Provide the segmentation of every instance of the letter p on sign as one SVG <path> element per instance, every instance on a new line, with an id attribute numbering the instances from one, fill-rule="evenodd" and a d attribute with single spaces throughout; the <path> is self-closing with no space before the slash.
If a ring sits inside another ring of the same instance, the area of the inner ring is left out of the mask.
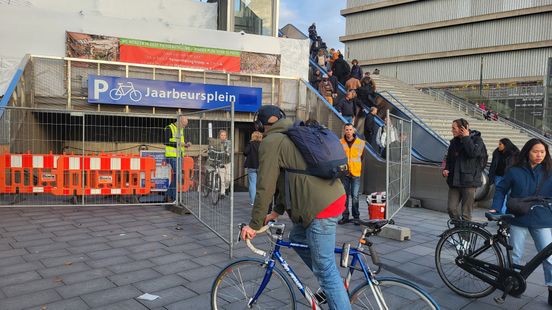
<path id="1" fill-rule="evenodd" d="M 100 93 L 106 92 L 107 91 L 109 87 L 108 83 L 105 80 L 97 79 L 95 80 L 94 81 L 93 94 L 93 98 L 97 100 L 99 97 Z"/>

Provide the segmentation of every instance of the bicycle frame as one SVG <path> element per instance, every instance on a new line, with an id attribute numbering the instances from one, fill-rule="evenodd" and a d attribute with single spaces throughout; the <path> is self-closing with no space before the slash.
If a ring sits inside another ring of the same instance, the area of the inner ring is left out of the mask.
<path id="1" fill-rule="evenodd" d="M 525 265 L 518 265 L 513 263 L 512 256 L 512 248 L 507 238 L 500 235 L 502 229 L 507 229 L 502 223 L 499 223 L 499 233 L 492 235 L 491 242 L 486 241 L 484 245 L 476 250 L 468 256 L 463 257 L 463 260 L 457 260 L 457 265 L 463 269 L 496 288 L 500 289 L 506 293 L 511 293 L 514 295 L 520 295 L 526 290 L 526 280 L 539 266 L 546 259 L 552 255 L 552 243 L 548 245 L 536 255 Z M 498 265 L 485 262 L 476 258 L 480 254 L 491 248 L 495 244 L 502 245 L 498 247 L 500 255 L 504 258 L 504 253 L 502 248 L 506 249 L 506 267 L 499 267 Z M 509 283 L 506 280 L 511 277 L 516 278 L 521 282 L 519 287 L 512 292 L 513 287 L 508 287 Z"/>
<path id="2" fill-rule="evenodd" d="M 267 264 L 267 270 L 259 288 L 254 297 L 249 301 L 248 305 L 250 306 L 254 305 L 270 280 L 274 268 L 277 262 L 281 265 L 301 293 L 310 303 L 313 308 L 311 309 L 320 309 L 311 290 L 301 282 L 299 278 L 280 253 L 280 247 L 304 249 L 309 249 L 308 245 L 277 239 L 273 250 L 270 256 L 265 260 Z M 349 255 L 353 257 L 350 266 L 348 267 L 349 271 L 345 280 L 345 286 L 348 291 L 350 279 L 355 268 L 357 263 L 359 264 L 362 271 L 367 282 L 372 283 L 372 277 L 369 266 L 364 263 L 360 256 L 363 253 L 356 249 L 350 248 Z M 342 253 L 342 248 L 335 248 L 335 253 L 340 254 Z M 380 300 L 377 300 L 378 304 L 381 308 Z M 380 294 L 374 294 L 379 299 Z"/>

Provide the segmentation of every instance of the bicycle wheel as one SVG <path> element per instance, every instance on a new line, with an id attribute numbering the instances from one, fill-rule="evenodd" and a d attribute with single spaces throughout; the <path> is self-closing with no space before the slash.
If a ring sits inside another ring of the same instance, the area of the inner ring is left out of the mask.
<path id="1" fill-rule="evenodd" d="M 202 185 L 202 195 L 203 197 L 207 197 L 209 195 L 211 188 L 210 189 L 211 183 L 210 178 L 211 180 L 212 173 L 206 173 L 205 176 L 205 178 Z"/>
<path id="2" fill-rule="evenodd" d="M 493 286 L 476 277 L 457 265 L 456 261 L 457 259 L 475 252 L 482 252 L 472 257 L 479 260 L 502 267 L 503 263 L 502 255 L 498 247 L 494 243 L 490 246 L 485 246 L 485 241 L 489 240 L 493 237 L 484 230 L 478 228 L 458 227 L 449 230 L 443 234 L 436 247 L 435 260 L 437 270 L 440 277 L 447 286 L 456 293 L 462 296 L 470 298 L 478 298 L 486 296 L 492 293 L 495 289 Z"/>
<path id="3" fill-rule="evenodd" d="M 237 261 L 230 264 L 221 271 L 214 281 L 211 292 L 211 305 L 212 309 L 248 309 L 247 304 L 257 292 L 265 275 L 267 268 L 267 264 L 261 259 L 248 258 Z M 275 267 L 272 271 L 270 280 L 251 309 L 295 309 L 295 296 L 291 286 L 283 272 Z"/>
<path id="4" fill-rule="evenodd" d="M 380 309 L 373 291 L 375 291 L 380 291 L 388 310 L 405 309 L 411 310 L 430 309 L 439 309 L 438 305 L 429 295 L 414 284 L 406 280 L 397 278 L 385 277 L 377 278 L 377 283 L 372 283 L 373 290 L 369 282 L 367 282 L 356 288 L 352 293 L 350 298 L 352 309 Z M 381 309 L 386 308 L 382 306 Z"/>
<path id="5" fill-rule="evenodd" d="M 213 205 L 215 205 L 217 204 L 220 197 L 221 187 L 221 182 L 220 175 L 217 173 L 213 173 L 213 183 L 212 181 L 213 187 L 211 191 L 211 200 Z"/>

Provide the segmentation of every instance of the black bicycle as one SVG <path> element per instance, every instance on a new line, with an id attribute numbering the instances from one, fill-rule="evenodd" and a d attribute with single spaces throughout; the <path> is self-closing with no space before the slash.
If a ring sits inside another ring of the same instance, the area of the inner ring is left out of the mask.
<path id="1" fill-rule="evenodd" d="M 514 264 L 512 258 L 512 247 L 509 243 L 509 235 L 510 225 L 507 220 L 516 217 L 511 214 L 486 213 L 485 215 L 489 221 L 496 221 L 498 225 L 497 234 L 492 234 L 486 229 L 487 223 L 479 223 L 468 221 L 449 220 L 452 226 L 442 234 L 436 248 L 435 261 L 439 276 L 449 288 L 459 295 L 471 298 L 477 298 L 489 295 L 496 289 L 503 291 L 503 295 L 493 298 L 498 303 L 503 304 L 507 295 L 518 297 L 527 289 L 526 280 L 545 259 L 552 255 L 552 243 L 543 249 L 524 266 Z M 503 247 L 506 251 L 506 255 L 504 255 Z"/>
<path id="2" fill-rule="evenodd" d="M 217 204 L 221 196 L 221 168 L 224 167 L 222 158 L 227 153 L 223 151 L 218 151 L 211 147 L 210 146 L 207 153 L 208 155 L 207 164 L 201 191 L 204 198 L 210 196 L 212 204 L 215 205 Z"/>

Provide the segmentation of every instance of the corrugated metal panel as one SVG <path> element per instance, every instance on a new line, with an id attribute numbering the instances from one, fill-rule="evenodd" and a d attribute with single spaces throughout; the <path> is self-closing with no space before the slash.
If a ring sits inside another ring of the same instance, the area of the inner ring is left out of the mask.
<path id="1" fill-rule="evenodd" d="M 347 8 L 357 7 L 363 5 L 376 3 L 380 2 L 384 2 L 386 0 L 347 0 Z"/>
<path id="2" fill-rule="evenodd" d="M 355 58 L 361 60 L 367 60 L 390 57 L 448 51 L 523 43 L 548 40 L 552 40 L 552 13 L 497 20 L 481 23 L 469 24 L 452 27 L 441 28 L 424 31 L 346 42 L 349 53 L 349 58 Z"/>
<path id="3" fill-rule="evenodd" d="M 545 67 L 547 59 L 552 56 L 552 48 L 538 49 L 481 55 L 468 56 L 452 58 L 438 59 L 423 61 L 384 65 L 372 66 L 363 69 L 371 71 L 378 67 L 382 75 L 396 77 L 401 80 L 411 84 L 427 83 L 448 82 L 470 80 L 479 80 L 481 56 L 484 57 L 483 79 L 493 79 L 538 76 L 543 76 L 545 72 Z"/>
<path id="4" fill-rule="evenodd" d="M 486 14 L 533 7 L 552 4 L 552 0 L 464 0 L 460 1 L 456 0 L 428 0 L 421 1 L 354 14 L 346 16 L 346 35 L 350 35 L 381 30 L 390 29 L 427 23 L 468 17 Z"/>

